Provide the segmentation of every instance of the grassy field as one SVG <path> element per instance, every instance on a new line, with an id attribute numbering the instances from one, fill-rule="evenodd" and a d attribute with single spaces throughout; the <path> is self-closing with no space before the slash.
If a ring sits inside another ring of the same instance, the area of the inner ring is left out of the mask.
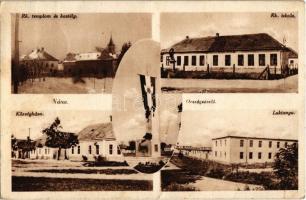
<path id="1" fill-rule="evenodd" d="M 87 179 L 82 179 L 60 178 L 56 178 L 34 177 L 20 177 L 12 176 L 12 191 L 148 191 L 153 190 L 152 181 L 135 180 L 109 180 Z"/>
<path id="2" fill-rule="evenodd" d="M 26 171 L 30 172 L 55 173 L 63 173 L 76 174 L 80 173 L 89 174 L 105 174 L 109 175 L 126 174 L 137 174 L 138 172 L 132 169 L 39 169 L 37 170 L 28 170 Z"/>

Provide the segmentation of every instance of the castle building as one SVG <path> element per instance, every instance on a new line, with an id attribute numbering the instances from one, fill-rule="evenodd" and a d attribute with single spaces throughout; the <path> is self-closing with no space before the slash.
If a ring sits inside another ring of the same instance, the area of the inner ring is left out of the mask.
<path id="1" fill-rule="evenodd" d="M 257 164 L 270 163 L 274 162 L 275 155 L 281 148 L 285 148 L 289 145 L 296 143 L 297 145 L 298 141 L 296 140 L 286 139 L 264 138 L 251 137 L 235 136 L 223 136 L 225 137 L 212 138 L 212 152 L 211 159 L 218 162 L 225 164 Z"/>

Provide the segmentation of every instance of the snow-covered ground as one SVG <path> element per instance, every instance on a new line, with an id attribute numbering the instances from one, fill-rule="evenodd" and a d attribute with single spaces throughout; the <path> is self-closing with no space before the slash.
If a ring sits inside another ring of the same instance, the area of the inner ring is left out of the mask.
<path id="1" fill-rule="evenodd" d="M 82 78 L 84 81 L 84 83 L 80 82 L 74 83 L 72 78 L 62 77 L 47 77 L 44 82 L 37 79 L 33 82 L 30 80 L 28 80 L 24 83 L 18 87 L 18 93 L 42 94 L 53 94 L 51 93 L 60 94 L 64 94 L 62 93 L 71 94 L 94 93 L 111 93 L 113 80 L 112 78 L 105 78 L 101 79 L 93 78 Z"/>
<path id="2" fill-rule="evenodd" d="M 233 93 L 244 92 L 248 93 L 259 92 L 272 92 L 276 93 L 281 92 L 287 92 L 294 93 L 298 92 L 298 75 L 294 75 L 284 79 L 274 80 L 241 80 L 237 79 L 233 80 L 208 79 L 162 79 L 161 84 L 163 92 L 167 92 L 172 93 L 170 92 L 189 93 Z"/>

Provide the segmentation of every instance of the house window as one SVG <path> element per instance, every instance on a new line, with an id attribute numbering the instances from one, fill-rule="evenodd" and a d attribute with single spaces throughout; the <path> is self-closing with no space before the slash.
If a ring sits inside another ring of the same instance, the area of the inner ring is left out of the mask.
<path id="1" fill-rule="evenodd" d="M 45 154 L 47 154 L 47 149 L 45 149 Z"/>
<path id="2" fill-rule="evenodd" d="M 270 54 L 270 65 L 272 66 L 276 66 L 277 64 L 277 54 Z"/>
<path id="3" fill-rule="evenodd" d="M 99 154 L 99 145 L 96 145 L 96 154 Z"/>
<path id="4" fill-rule="evenodd" d="M 181 66 L 181 56 L 177 56 L 177 66 Z"/>
<path id="5" fill-rule="evenodd" d="M 249 146 L 252 147 L 253 147 L 253 140 L 250 140 L 249 142 Z"/>
<path id="6" fill-rule="evenodd" d="M 166 65 L 169 66 L 170 64 L 170 56 L 166 56 Z"/>
<path id="7" fill-rule="evenodd" d="M 269 141 L 269 148 L 273 147 L 272 146 L 272 141 Z"/>
<path id="8" fill-rule="evenodd" d="M 154 151 L 157 152 L 158 152 L 158 145 L 156 143 L 154 146 Z"/>
<path id="9" fill-rule="evenodd" d="M 215 151 L 215 157 L 217 157 L 217 151 Z"/>
<path id="10" fill-rule="evenodd" d="M 204 55 L 202 55 L 198 58 L 200 58 L 200 66 L 204 66 L 205 60 L 205 59 Z"/>
<path id="11" fill-rule="evenodd" d="M 92 152 L 91 144 L 90 146 L 89 144 L 88 151 L 90 155 Z"/>
<path id="12" fill-rule="evenodd" d="M 222 140 L 220 140 L 220 146 L 222 146 Z"/>
<path id="13" fill-rule="evenodd" d="M 192 56 L 192 66 L 196 66 L 196 56 Z"/>
<path id="14" fill-rule="evenodd" d="M 280 146 L 280 142 L 277 142 L 277 148 L 281 147 Z"/>
<path id="15" fill-rule="evenodd" d="M 243 152 L 240 152 L 240 159 L 243 159 L 244 155 L 243 156 Z"/>
<path id="16" fill-rule="evenodd" d="M 254 54 L 249 54 L 248 57 L 248 66 L 254 66 Z"/>
<path id="17" fill-rule="evenodd" d="M 249 159 L 253 159 L 253 152 L 249 152 Z"/>
<path id="18" fill-rule="evenodd" d="M 117 146 L 117 154 L 120 155 L 121 153 L 119 146 Z"/>
<path id="19" fill-rule="evenodd" d="M 189 65 L 189 57 L 188 56 L 184 56 L 184 65 L 187 66 Z"/>
<path id="20" fill-rule="evenodd" d="M 287 148 L 288 144 L 289 143 L 285 142 L 284 147 Z"/>
<path id="21" fill-rule="evenodd" d="M 258 147 L 262 147 L 262 141 L 259 141 L 258 146 Z"/>
<path id="22" fill-rule="evenodd" d="M 226 145 L 226 139 L 225 141 L 225 147 Z"/>
<path id="23" fill-rule="evenodd" d="M 265 54 L 259 54 L 259 66 L 265 66 Z"/>
<path id="24" fill-rule="evenodd" d="M 238 57 L 238 66 L 244 66 L 244 55 L 243 54 L 239 54 Z"/>
<path id="25" fill-rule="evenodd" d="M 215 141 L 215 146 L 217 146 L 217 141 Z"/>
<path id="26" fill-rule="evenodd" d="M 111 143 L 109 146 L 109 154 L 112 155 L 113 153 L 113 145 Z"/>
<path id="27" fill-rule="evenodd" d="M 231 64 L 231 55 L 225 55 L 225 66 L 230 66 Z"/>
<path id="28" fill-rule="evenodd" d="M 218 55 L 213 55 L 213 66 L 218 66 Z"/>
<path id="29" fill-rule="evenodd" d="M 262 157 L 262 153 L 260 151 L 258 154 L 258 159 L 261 159 Z"/>
<path id="30" fill-rule="evenodd" d="M 268 159 L 271 159 L 272 158 L 272 154 L 273 153 L 269 152 L 268 157 Z"/>
<path id="31" fill-rule="evenodd" d="M 74 146 L 72 146 L 71 149 L 71 153 L 74 154 Z"/>
<path id="32" fill-rule="evenodd" d="M 78 154 L 80 154 L 80 146 L 78 146 Z"/>
<path id="33" fill-rule="evenodd" d="M 244 140 L 240 140 L 240 147 L 243 147 L 244 143 Z"/>

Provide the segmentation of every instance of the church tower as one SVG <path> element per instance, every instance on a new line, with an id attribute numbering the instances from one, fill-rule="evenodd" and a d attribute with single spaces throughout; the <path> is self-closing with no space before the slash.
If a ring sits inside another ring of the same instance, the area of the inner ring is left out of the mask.
<path id="1" fill-rule="evenodd" d="M 109 42 L 107 46 L 108 52 L 113 54 L 117 53 L 115 51 L 115 45 L 112 38 L 112 34 L 109 41 Z"/>

